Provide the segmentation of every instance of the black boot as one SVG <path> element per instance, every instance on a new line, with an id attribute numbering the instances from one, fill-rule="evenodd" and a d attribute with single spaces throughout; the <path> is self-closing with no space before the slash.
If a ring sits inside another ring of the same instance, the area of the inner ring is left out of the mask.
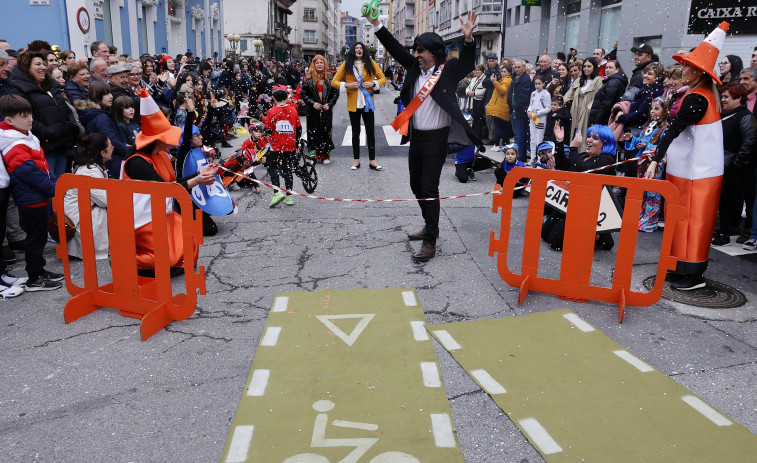
<path id="1" fill-rule="evenodd" d="M 680 291 L 689 291 L 704 288 L 706 284 L 705 280 L 702 274 L 687 274 L 681 278 L 671 284 L 671 288 Z"/>

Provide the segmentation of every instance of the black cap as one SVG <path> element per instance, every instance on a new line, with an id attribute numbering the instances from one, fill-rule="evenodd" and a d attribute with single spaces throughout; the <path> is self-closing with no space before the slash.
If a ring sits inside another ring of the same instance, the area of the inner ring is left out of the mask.
<path id="1" fill-rule="evenodd" d="M 487 59 L 493 59 L 497 60 L 498 58 L 495 54 L 491 54 L 489 55 L 488 55 Z"/>
<path id="2" fill-rule="evenodd" d="M 643 42 L 640 46 L 636 47 L 632 47 L 631 50 L 634 53 L 639 52 L 649 54 L 651 55 L 654 54 L 653 48 L 649 45 Z"/>

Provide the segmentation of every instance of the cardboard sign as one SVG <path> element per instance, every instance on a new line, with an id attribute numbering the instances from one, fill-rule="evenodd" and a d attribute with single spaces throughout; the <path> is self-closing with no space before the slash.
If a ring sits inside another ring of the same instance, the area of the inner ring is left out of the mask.
<path id="1" fill-rule="evenodd" d="M 619 203 L 610 189 L 608 185 L 602 189 L 602 194 L 597 222 L 597 232 L 619 231 L 622 223 L 622 212 Z M 557 180 L 548 181 L 545 199 L 545 204 L 566 214 L 567 212 L 569 197 L 569 182 Z"/>

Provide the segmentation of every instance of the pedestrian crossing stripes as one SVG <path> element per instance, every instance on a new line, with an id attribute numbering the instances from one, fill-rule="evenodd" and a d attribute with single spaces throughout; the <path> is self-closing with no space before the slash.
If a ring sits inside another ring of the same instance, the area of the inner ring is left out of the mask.
<path id="1" fill-rule="evenodd" d="M 394 130 L 390 125 L 384 125 L 382 127 L 387 146 L 400 146 L 402 135 Z M 348 124 L 341 146 L 352 146 L 352 127 Z M 364 125 L 361 125 L 360 138 L 360 146 L 367 146 L 367 142 L 366 133 Z M 381 130 L 376 130 L 376 143 L 377 145 L 381 144 L 380 134 Z"/>

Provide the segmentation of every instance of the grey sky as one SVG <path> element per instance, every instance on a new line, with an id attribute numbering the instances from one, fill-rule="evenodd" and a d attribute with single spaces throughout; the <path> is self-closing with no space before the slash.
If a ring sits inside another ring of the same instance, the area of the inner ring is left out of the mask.
<path id="1" fill-rule="evenodd" d="M 361 0 L 343 0 L 341 6 L 341 11 L 346 11 L 352 16 L 359 18 L 362 16 L 360 12 L 361 8 L 365 1 Z"/>

